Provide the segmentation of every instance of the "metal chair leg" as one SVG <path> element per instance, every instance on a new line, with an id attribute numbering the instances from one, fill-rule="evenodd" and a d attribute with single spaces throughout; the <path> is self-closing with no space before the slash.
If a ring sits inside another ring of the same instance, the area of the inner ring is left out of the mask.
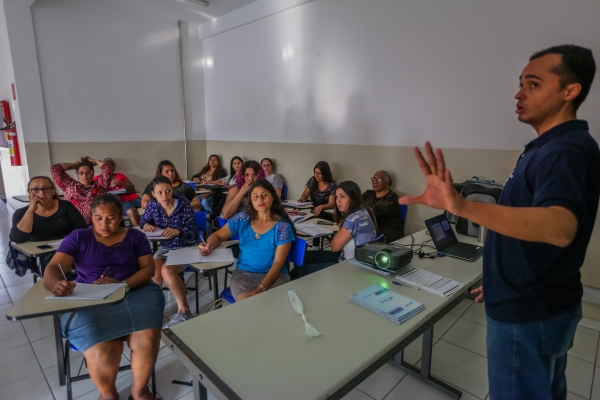
<path id="1" fill-rule="evenodd" d="M 67 398 L 68 400 L 72 400 L 73 399 L 72 390 L 71 373 L 70 362 L 70 344 L 68 338 L 65 343 L 64 357 L 65 367 L 66 380 L 67 392 Z"/>
<path id="2" fill-rule="evenodd" d="M 194 272 L 195 280 L 195 297 L 196 313 L 198 316 L 199 312 L 199 274 L 197 270 Z"/>

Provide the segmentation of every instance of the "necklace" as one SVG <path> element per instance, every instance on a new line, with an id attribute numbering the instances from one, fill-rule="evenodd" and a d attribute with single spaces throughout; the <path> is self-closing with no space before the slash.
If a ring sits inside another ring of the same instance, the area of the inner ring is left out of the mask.
<path id="1" fill-rule="evenodd" d="M 254 234 L 254 238 L 255 240 L 259 240 L 261 238 L 260 234 L 256 233 L 252 228 L 252 230 Z"/>

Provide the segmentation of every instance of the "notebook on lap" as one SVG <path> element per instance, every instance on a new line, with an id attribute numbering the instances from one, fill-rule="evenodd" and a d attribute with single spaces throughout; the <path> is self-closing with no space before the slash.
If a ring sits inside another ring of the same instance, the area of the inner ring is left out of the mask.
<path id="1" fill-rule="evenodd" d="M 444 252 L 446 255 L 468 261 L 474 261 L 482 255 L 484 247 L 461 242 L 458 242 L 457 238 L 445 214 L 442 214 L 438 216 L 427 220 L 425 222 L 427 229 L 430 234 L 433 241 L 438 252 Z"/>

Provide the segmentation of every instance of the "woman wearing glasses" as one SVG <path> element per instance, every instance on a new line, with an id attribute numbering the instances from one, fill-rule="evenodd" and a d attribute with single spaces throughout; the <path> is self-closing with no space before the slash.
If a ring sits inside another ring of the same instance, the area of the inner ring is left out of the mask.
<path id="1" fill-rule="evenodd" d="M 211 235 L 205 243 L 200 243 L 199 247 L 202 255 L 208 255 L 214 249 L 234 235 L 239 235 L 239 245 L 240 253 L 238 257 L 237 266 L 232 275 L 230 286 L 233 297 L 238 301 L 245 299 L 291 281 L 284 263 L 291 248 L 291 244 L 294 239 L 294 228 L 277 195 L 272 185 L 267 180 L 258 180 L 249 184 L 248 190 L 250 202 L 243 211 L 228 220 L 227 224 Z"/>
<path id="2" fill-rule="evenodd" d="M 273 186 L 275 190 L 278 197 L 281 198 L 282 190 L 284 184 L 283 180 L 279 174 L 275 173 L 275 167 L 273 161 L 269 158 L 264 158 L 261 162 L 261 166 L 265 174 L 265 179 L 270 182 Z"/>
<path id="3" fill-rule="evenodd" d="M 29 241 L 44 241 L 62 239 L 76 229 L 87 228 L 87 224 L 80 212 L 68 201 L 57 199 L 54 185 L 50 178 L 43 176 L 31 178 L 28 187 L 29 206 L 16 210 L 13 216 L 12 228 L 9 236 L 10 240 L 16 243 L 23 243 Z M 42 266 L 47 265 L 54 253 L 50 252 L 41 258 Z M 19 275 L 25 271 L 16 271 Z"/>
<path id="4" fill-rule="evenodd" d="M 71 163 L 58 163 L 51 166 L 50 169 L 52 176 L 57 185 L 64 193 L 65 199 L 70 201 L 79 211 L 88 225 L 92 225 L 91 214 L 91 204 L 95 197 L 101 193 L 107 192 L 110 185 L 111 177 L 111 169 L 104 161 L 93 159 L 89 157 L 82 157 L 79 162 Z M 102 171 L 99 179 L 94 182 L 94 165 L 98 165 Z M 66 171 L 76 169 L 77 181 L 68 175 Z"/>
<path id="5" fill-rule="evenodd" d="M 398 195 L 388 188 L 392 184 L 390 175 L 387 171 L 381 170 L 376 172 L 371 179 L 373 190 L 367 190 L 361 195 L 364 202 L 373 212 L 376 218 L 378 235 L 384 234 L 386 244 L 404 237 L 404 222 L 401 220 L 398 202 Z"/>

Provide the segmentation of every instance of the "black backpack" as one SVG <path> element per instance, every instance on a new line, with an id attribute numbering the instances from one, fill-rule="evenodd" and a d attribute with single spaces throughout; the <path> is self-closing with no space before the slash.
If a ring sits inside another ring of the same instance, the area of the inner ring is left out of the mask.
<path id="1" fill-rule="evenodd" d="M 496 204 L 503 190 L 503 185 L 498 184 L 491 180 L 479 181 L 478 177 L 473 177 L 472 179 L 464 182 L 454 184 L 454 188 L 463 198 L 474 201 Z M 454 221 L 456 218 L 456 231 L 461 234 L 477 237 L 479 232 L 479 225 L 462 217 L 457 217 L 446 211 L 447 216 L 450 221 Z"/>

